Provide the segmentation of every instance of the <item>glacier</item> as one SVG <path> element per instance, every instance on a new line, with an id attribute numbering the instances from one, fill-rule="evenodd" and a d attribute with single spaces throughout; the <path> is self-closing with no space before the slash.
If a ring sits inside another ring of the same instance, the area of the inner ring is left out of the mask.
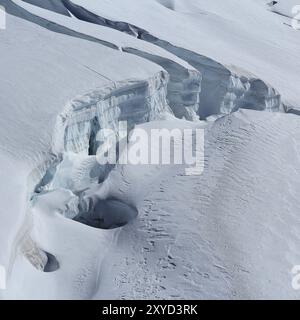
<path id="1" fill-rule="evenodd" d="M 273 8 L 265 0 L 229 0 L 222 2 L 215 0 L 101 0 L 0 0 L 7 13 L 7 27 L 0 31 L 0 111 L 0 189 L 3 201 L 0 211 L 0 263 L 7 271 L 7 289 L 0 291 L 0 299 L 299 299 L 299 292 L 292 287 L 292 267 L 299 264 L 299 225 L 297 192 L 299 188 L 300 70 L 298 55 L 300 48 L 299 32 L 289 27 L 289 11 L 294 2 L 279 1 Z M 129 131 L 158 129 L 205 130 L 204 171 L 201 176 L 186 176 L 184 165 L 99 165 L 96 155 L 100 146 L 96 137 L 101 128 L 117 129 L 118 121 L 127 121 Z"/>

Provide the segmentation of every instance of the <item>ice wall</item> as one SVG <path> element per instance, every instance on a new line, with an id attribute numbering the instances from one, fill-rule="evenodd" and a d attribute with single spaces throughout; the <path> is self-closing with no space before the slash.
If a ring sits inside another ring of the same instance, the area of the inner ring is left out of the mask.
<path id="1" fill-rule="evenodd" d="M 127 121 L 129 131 L 137 124 L 157 119 L 167 112 L 172 113 L 167 102 L 167 88 L 169 77 L 166 71 L 162 71 L 147 80 L 143 81 L 130 80 L 111 84 L 110 86 L 88 93 L 75 99 L 69 103 L 65 110 L 59 117 L 57 121 L 55 136 L 55 140 L 53 148 L 56 153 L 66 152 L 83 153 L 87 155 L 95 154 L 93 143 L 96 134 L 101 128 L 106 129 L 118 129 L 118 121 Z"/>

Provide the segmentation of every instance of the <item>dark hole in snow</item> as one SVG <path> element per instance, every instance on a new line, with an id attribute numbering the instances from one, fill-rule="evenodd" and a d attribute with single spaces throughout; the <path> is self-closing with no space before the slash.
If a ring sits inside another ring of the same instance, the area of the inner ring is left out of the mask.
<path id="1" fill-rule="evenodd" d="M 156 1 L 165 7 L 171 10 L 175 10 L 175 1 L 173 0 L 158 0 Z"/>
<path id="2" fill-rule="evenodd" d="M 59 269 L 59 263 L 54 255 L 51 254 L 47 252 L 44 253 L 46 254 L 48 259 L 47 263 L 44 268 L 44 272 L 53 272 Z"/>
<path id="3" fill-rule="evenodd" d="M 138 214 L 138 212 L 136 208 L 116 199 L 108 199 L 104 200 L 98 200 L 94 203 L 91 201 L 89 210 L 87 212 L 81 213 L 74 218 L 74 220 L 87 225 L 93 227 L 101 229 L 113 229 L 118 228 L 124 226 L 136 218 Z"/>
<path id="4" fill-rule="evenodd" d="M 272 1 L 266 4 L 269 4 L 267 5 L 271 7 L 272 6 L 276 5 L 278 2 L 279 1 Z"/>
<path id="5" fill-rule="evenodd" d="M 98 147 L 97 136 L 98 130 L 99 132 L 100 128 L 99 122 L 97 117 L 95 117 L 91 122 L 91 131 L 89 141 L 89 147 L 88 154 L 91 155 L 96 155 Z"/>

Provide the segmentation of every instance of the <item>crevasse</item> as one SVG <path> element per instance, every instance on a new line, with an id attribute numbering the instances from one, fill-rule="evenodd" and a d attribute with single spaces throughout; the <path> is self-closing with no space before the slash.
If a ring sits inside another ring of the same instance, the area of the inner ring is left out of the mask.
<path id="1" fill-rule="evenodd" d="M 134 125 L 157 119 L 167 112 L 172 113 L 167 101 L 167 88 L 169 77 L 166 71 L 162 71 L 145 81 L 131 80 L 114 83 L 108 86 L 76 98 L 69 103 L 66 108 L 58 118 L 54 136 L 55 136 L 53 150 L 56 153 L 69 152 L 91 154 L 95 154 L 92 144 L 96 133 L 100 128 L 111 129 L 118 128 L 118 121 L 127 121 L 128 129 L 132 129 Z"/>
<path id="2" fill-rule="evenodd" d="M 172 112 L 167 101 L 167 89 L 169 78 L 167 71 L 162 71 L 145 80 L 130 80 L 118 82 L 77 97 L 67 104 L 66 108 L 58 117 L 54 132 L 53 149 L 52 147 L 53 156 L 51 160 L 37 170 L 39 174 L 35 171 L 30 178 L 32 180 L 37 178 L 44 168 L 45 172 L 41 179 L 36 183 L 30 206 L 35 206 L 38 202 L 39 194 L 55 190 L 63 193 L 70 192 L 72 202 L 73 212 L 69 212 L 71 203 L 67 205 L 67 211 L 61 213 L 66 217 L 73 218 L 76 214 L 80 214 L 80 191 L 90 187 L 92 183 L 104 179 L 107 172 L 107 167 L 99 165 L 96 160 L 97 143 L 96 138 L 97 132 L 102 128 L 116 130 L 119 121 L 127 121 L 129 131 L 137 124 L 159 119 Z M 29 230 L 22 243 L 21 249 L 26 258 L 39 270 L 44 270 L 48 264 L 48 255 L 40 249 L 32 239 Z"/>
<path id="3" fill-rule="evenodd" d="M 258 110 L 277 111 L 284 110 L 280 94 L 273 88 L 262 80 L 241 71 L 236 72 L 230 68 L 223 65 L 214 60 L 192 51 L 172 44 L 151 34 L 147 31 L 137 26 L 126 22 L 118 21 L 113 21 L 95 14 L 82 7 L 75 4 L 69 0 L 61 0 L 71 13 L 79 19 L 111 28 L 115 29 L 156 45 L 175 55 L 188 63 L 201 73 L 202 77 L 201 90 L 199 101 L 199 108 L 197 113 L 202 120 L 212 115 L 223 114 L 227 114 L 242 108 Z"/>

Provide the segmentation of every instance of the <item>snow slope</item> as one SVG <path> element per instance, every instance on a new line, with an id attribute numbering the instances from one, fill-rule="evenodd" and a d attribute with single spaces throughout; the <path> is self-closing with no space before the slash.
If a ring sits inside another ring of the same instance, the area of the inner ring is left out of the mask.
<path id="1" fill-rule="evenodd" d="M 147 39 L 147 32 L 135 26 L 106 20 L 75 6 L 70 2 L 64 2 L 75 16 L 86 21 L 90 21 L 104 26 L 108 25 L 111 31 L 102 27 L 84 23 L 76 19 L 70 19 L 44 11 L 24 4 L 19 0 L 14 0 L 17 4 L 47 20 L 55 22 L 54 30 L 59 30 L 58 25 L 66 27 L 67 33 L 71 29 L 81 34 L 86 34 L 92 39 L 98 38 L 102 44 L 109 45 L 116 44 L 118 48 L 157 63 L 167 70 L 170 76 L 167 95 L 170 105 L 176 116 L 191 119 L 195 118 L 195 113 L 204 118 L 213 114 L 232 112 L 240 107 L 261 110 L 279 111 L 284 108 L 281 101 L 281 95 L 271 86 L 247 72 L 232 66 L 226 67 L 209 58 L 158 39 Z M 119 33 L 113 32 L 116 29 L 140 37 L 157 45 L 150 47 L 146 41 L 142 42 L 126 35 L 122 38 Z M 194 67 L 182 68 L 182 59 L 186 60 Z M 167 56 L 166 51 L 174 54 Z M 166 50 L 159 51 L 159 47 Z M 200 79 L 202 91 L 200 92 Z M 178 56 L 182 58 L 178 60 Z"/>
<path id="2" fill-rule="evenodd" d="M 280 14 L 284 15 L 288 17 L 294 17 L 293 12 L 293 7 L 297 5 L 299 5 L 299 1 L 295 0 L 286 0 L 282 1 L 278 1 L 272 8 L 273 11 Z"/>
<path id="3" fill-rule="evenodd" d="M 74 0 L 69 2 L 76 4 L 99 16 L 114 21 L 129 23 L 146 31 L 157 38 L 170 42 L 174 45 L 185 48 L 211 58 L 225 66 L 237 66 L 241 69 L 246 70 L 259 78 L 270 84 L 280 92 L 286 105 L 298 108 L 300 103 L 297 91 L 299 87 L 299 64 L 298 53 L 300 49 L 300 42 L 298 32 L 285 24 L 287 18 L 275 16 L 261 1 L 245 0 L 242 6 L 238 0 L 218 1 L 207 1 L 203 0 L 193 1 L 175 1 L 175 11 L 167 8 L 154 0 L 137 1 L 133 0 L 116 0 L 112 2 L 107 0 L 99 2 L 91 0 Z M 184 9 L 176 11 L 177 6 Z"/>
<path id="4" fill-rule="evenodd" d="M 168 98 L 172 109 L 178 117 L 184 117 L 192 119 L 199 108 L 199 97 L 201 89 L 201 74 L 194 68 L 185 61 L 170 53 L 154 45 L 140 41 L 126 34 L 121 33 L 111 29 L 83 22 L 75 18 L 69 18 L 32 6 L 22 3 L 24 1 L 14 0 L 15 3 L 38 16 L 52 22 L 57 26 L 62 26 L 80 33 L 91 37 L 100 41 L 105 45 L 111 46 L 118 50 L 131 53 L 149 60 L 158 64 L 163 68 L 167 70 L 170 76 L 170 81 L 168 87 Z"/>
<path id="5" fill-rule="evenodd" d="M 183 167 L 161 168 L 157 187 L 143 190 L 137 197 L 136 190 L 141 190 L 141 176 L 146 176 L 149 169 L 145 168 L 136 175 L 136 168 L 126 167 L 122 173 L 117 170 L 111 177 L 112 181 L 117 180 L 121 187 L 116 193 L 120 198 L 123 194 L 134 199 L 138 199 L 139 219 L 123 229 L 112 253 L 105 259 L 102 286 L 95 298 L 125 299 L 126 298 L 144 299 L 151 298 L 166 299 L 170 298 L 181 299 L 282 299 L 286 298 L 299 299 L 299 292 L 292 289 L 291 282 L 291 269 L 299 260 L 299 218 L 298 214 L 299 200 L 297 196 L 299 185 L 299 134 L 300 122 L 298 116 L 243 110 L 218 120 L 207 128 L 206 137 L 205 161 L 206 165 L 202 176 L 185 177 Z M 118 175 L 122 175 L 122 180 L 118 181 Z M 153 122 L 152 127 L 160 126 Z"/>

